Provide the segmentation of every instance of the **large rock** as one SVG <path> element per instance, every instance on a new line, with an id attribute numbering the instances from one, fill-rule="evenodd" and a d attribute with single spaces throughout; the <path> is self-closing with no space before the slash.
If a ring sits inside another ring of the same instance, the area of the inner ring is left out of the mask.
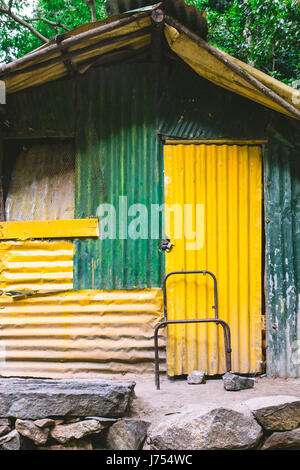
<path id="1" fill-rule="evenodd" d="M 300 450 L 300 428 L 291 431 L 279 432 L 274 432 L 265 442 L 261 450 L 285 449 L 295 449 Z"/>
<path id="2" fill-rule="evenodd" d="M 170 420 L 161 423 L 154 429 L 150 433 L 145 449 L 158 450 L 192 450 L 251 449 L 257 446 L 262 436 L 262 429 L 252 416 L 247 416 L 237 411 L 220 407 L 209 411 L 203 411 L 196 412 L 180 417 L 175 417 Z"/>
<path id="3" fill-rule="evenodd" d="M 264 429 L 272 431 L 285 431 L 297 428 L 300 424 L 300 398 L 293 396 L 276 395 L 278 396 L 269 396 L 250 399 L 245 402 Z"/>
<path id="4" fill-rule="evenodd" d="M 36 445 L 44 444 L 47 442 L 49 433 L 49 429 L 47 428 L 41 428 L 36 425 L 33 421 L 27 420 L 23 420 L 17 419 L 15 425 L 16 430 L 23 436 L 33 441 Z"/>
<path id="5" fill-rule="evenodd" d="M 25 379 L 6 379 L 0 378 L 0 417 L 11 417 L 23 419 L 39 419 L 49 417 L 74 416 L 82 417 L 87 416 L 118 417 L 123 416 L 128 409 L 135 385 L 133 381 L 79 380 Z"/>
<path id="6" fill-rule="evenodd" d="M 11 427 L 10 423 L 8 419 L 2 418 L 4 419 L 0 419 L 0 437 L 4 435 L 9 433 L 11 429 Z"/>
<path id="7" fill-rule="evenodd" d="M 117 450 L 139 450 L 142 446 L 147 436 L 147 431 L 151 423 L 144 421 L 140 420 L 128 419 L 124 419 L 117 422 L 111 426 L 108 432 L 107 437 L 107 445 L 108 449 Z"/>
<path id="8" fill-rule="evenodd" d="M 97 434 L 101 432 L 105 427 L 97 420 L 86 420 L 69 424 L 65 424 L 57 425 L 52 428 L 50 432 L 51 437 L 63 444 L 70 441 L 75 439 L 77 440 L 91 434 Z"/>
<path id="9" fill-rule="evenodd" d="M 245 389 L 253 388 L 254 387 L 255 379 L 241 376 L 227 372 L 222 377 L 223 383 L 225 390 L 230 391 L 239 391 Z"/>
<path id="10" fill-rule="evenodd" d="M 20 448 L 20 442 L 19 433 L 15 430 L 12 431 L 4 436 L 0 437 L 0 450 L 19 450 Z"/>

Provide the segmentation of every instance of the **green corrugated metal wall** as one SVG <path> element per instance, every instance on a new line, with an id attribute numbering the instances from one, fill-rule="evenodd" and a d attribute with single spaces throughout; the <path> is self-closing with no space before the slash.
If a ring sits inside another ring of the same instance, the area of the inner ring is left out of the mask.
<path id="1" fill-rule="evenodd" d="M 300 371 L 300 153 L 296 146 L 277 133 L 271 132 L 269 143 L 264 160 L 264 190 L 266 255 L 266 281 L 267 348 L 268 373 L 273 376 L 288 377 L 300 377 Z"/>
<path id="2" fill-rule="evenodd" d="M 265 128 L 270 112 L 264 107 L 238 95 L 224 89 L 200 77 L 189 67 L 183 64 L 179 64 L 172 67 L 167 85 L 163 92 L 159 107 L 159 121 L 158 130 L 161 135 L 169 137 L 188 139 L 247 138 L 252 137 L 258 139 L 265 137 Z"/>
<path id="3" fill-rule="evenodd" d="M 77 218 L 96 215 L 99 204 L 108 203 L 118 208 L 119 196 L 127 196 L 127 205 L 141 203 L 150 208 L 150 204 L 163 204 L 163 170 L 162 145 L 156 135 L 156 123 L 158 94 L 164 75 L 161 66 L 148 65 L 126 65 L 96 70 L 83 77 L 78 84 L 78 106 L 76 176 L 76 191 L 75 212 Z M 160 286 L 163 272 L 163 255 L 158 252 L 158 240 L 144 239 L 117 239 L 112 239 L 77 241 L 74 268 L 75 288 L 83 289 L 88 288 L 108 289 L 119 288 L 136 288 Z M 117 222 L 117 233 L 121 226 Z M 129 217 L 128 222 L 133 219 Z"/>
<path id="4" fill-rule="evenodd" d="M 205 81 L 185 65 L 157 66 L 149 63 L 116 66 L 94 70 L 79 80 L 77 90 L 77 135 L 76 205 L 75 213 L 78 218 L 96 215 L 99 204 L 110 203 L 118 207 L 118 196 L 128 196 L 128 206 L 134 203 L 143 203 L 149 208 L 151 203 L 163 204 L 163 169 L 162 144 L 158 138 L 158 134 L 181 138 L 264 137 L 267 111 L 262 107 Z M 159 240 L 105 240 L 77 241 L 74 268 L 75 288 L 128 288 L 161 286 L 164 269 L 164 257 L 157 250 Z"/>

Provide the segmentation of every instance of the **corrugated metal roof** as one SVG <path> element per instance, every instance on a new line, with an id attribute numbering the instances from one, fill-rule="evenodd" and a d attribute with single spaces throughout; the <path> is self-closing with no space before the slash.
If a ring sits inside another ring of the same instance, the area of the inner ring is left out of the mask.
<path id="1" fill-rule="evenodd" d="M 33 86 L 59 79 L 68 75 L 68 68 L 64 65 L 63 60 L 70 59 L 75 68 L 86 61 L 103 55 L 110 52 L 126 48 L 132 51 L 140 51 L 151 45 L 151 14 L 153 9 L 163 7 L 161 3 L 137 12 L 128 12 L 117 16 L 113 16 L 99 22 L 85 24 L 63 35 L 63 40 L 58 44 L 53 41 L 24 57 L 2 67 L 0 78 L 5 80 L 7 92 L 12 93 Z M 195 38 L 201 38 L 193 33 L 187 35 L 185 31 L 191 31 L 186 27 L 184 33 L 169 25 L 167 16 L 164 31 L 170 48 L 200 75 L 218 85 L 291 117 L 299 116 L 300 109 L 299 93 L 294 89 L 258 70 L 210 46 L 210 51 L 200 45 Z M 268 89 L 273 95 L 269 97 L 250 82 L 249 77 L 257 83 Z M 233 71 L 228 64 L 228 60 L 244 74 L 248 74 L 248 79 Z M 274 92 L 284 105 L 278 104 L 275 99 Z M 180 22 L 175 19 L 174 21 L 180 26 Z M 62 53 L 62 46 L 66 52 Z M 220 58 L 216 57 L 216 51 Z"/>
<path id="2" fill-rule="evenodd" d="M 73 66 L 77 66 L 82 63 L 84 63 L 89 59 L 126 47 L 131 50 L 136 52 L 151 44 L 151 32 L 149 28 L 151 25 L 151 10 L 134 15 L 125 14 L 111 17 L 107 19 L 94 23 L 87 23 L 65 34 L 64 39 L 61 44 L 68 48 L 68 55 L 64 54 L 64 58 L 71 58 Z M 62 54 L 59 47 L 54 40 L 44 46 L 18 60 L 6 65 L 0 66 L 0 79 L 4 79 L 7 93 L 13 93 L 29 87 L 40 85 L 49 82 L 68 76 L 69 72 L 62 60 Z M 131 22 L 122 26 L 117 20 L 129 18 Z M 44 57 L 40 57 L 41 50 L 45 53 Z M 89 33 L 89 37 L 82 36 L 84 33 Z M 113 24 L 113 30 L 109 29 Z M 10 70 L 12 63 L 14 68 Z M 105 27 L 104 31 L 101 27 Z"/>

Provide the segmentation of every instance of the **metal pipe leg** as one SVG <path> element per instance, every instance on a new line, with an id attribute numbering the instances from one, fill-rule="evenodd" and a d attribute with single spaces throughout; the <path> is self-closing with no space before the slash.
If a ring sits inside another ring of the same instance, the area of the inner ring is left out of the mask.
<path id="1" fill-rule="evenodd" d="M 230 372 L 231 370 L 231 344 L 230 329 L 227 323 L 223 322 L 219 322 L 222 324 L 224 336 L 225 359 L 226 363 L 226 368 L 227 372 Z"/>
<path id="2" fill-rule="evenodd" d="M 224 334 L 224 342 L 226 367 L 227 371 L 231 371 L 231 343 L 230 328 L 228 324 L 223 320 L 214 318 L 212 319 L 204 319 L 182 320 L 166 320 L 160 323 L 155 327 L 154 334 L 155 361 L 155 383 L 158 390 L 160 389 L 159 364 L 158 334 L 159 329 L 168 325 L 169 324 L 176 324 L 199 323 L 214 323 L 217 325 L 221 324 Z"/>
<path id="3" fill-rule="evenodd" d="M 154 332 L 154 338 L 155 356 L 155 383 L 157 390 L 160 390 L 160 386 L 159 367 L 159 361 L 158 342 L 158 332 L 161 325 L 162 324 L 160 324 L 156 326 Z"/>

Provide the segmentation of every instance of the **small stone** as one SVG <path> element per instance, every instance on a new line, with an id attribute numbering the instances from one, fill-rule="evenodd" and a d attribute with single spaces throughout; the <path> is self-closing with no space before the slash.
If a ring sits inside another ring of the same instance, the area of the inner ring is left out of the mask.
<path id="1" fill-rule="evenodd" d="M 91 442 L 88 441 L 84 439 L 79 439 L 81 440 L 73 440 L 63 445 L 61 444 L 56 444 L 48 446 L 42 446 L 37 448 L 37 450 L 55 450 L 53 451 L 60 450 L 93 450 L 93 446 L 92 446 Z"/>
<path id="2" fill-rule="evenodd" d="M 239 391 L 245 389 L 253 388 L 254 387 L 255 379 L 253 378 L 244 377 L 234 374 L 229 373 L 227 372 L 222 376 L 223 383 L 225 390 L 230 391 Z"/>
<path id="3" fill-rule="evenodd" d="M 9 420 L 4 418 L 5 419 L 0 419 L 0 437 L 4 435 L 9 433 L 10 432 L 12 428 L 10 424 Z"/>
<path id="4" fill-rule="evenodd" d="M 300 427 L 291 431 L 281 432 L 275 432 L 268 437 L 263 446 L 261 450 L 285 449 L 298 448 L 296 449 L 300 450 Z"/>
<path id="5" fill-rule="evenodd" d="M 75 423 L 83 420 L 81 419 L 83 418 L 75 417 L 66 417 L 64 420 L 64 424 L 68 424 Z"/>
<path id="6" fill-rule="evenodd" d="M 23 436 L 35 442 L 35 444 L 44 444 L 47 442 L 49 433 L 49 429 L 47 428 L 41 428 L 36 425 L 33 421 L 27 420 L 23 420 L 17 419 L 15 425 L 16 430 Z"/>
<path id="7" fill-rule="evenodd" d="M 205 373 L 204 371 L 194 370 L 188 375 L 187 379 L 187 383 L 190 384 L 204 384 L 205 382 Z"/>
<path id="8" fill-rule="evenodd" d="M 107 426 L 113 424 L 118 421 L 118 420 L 114 418 L 111 418 L 99 417 L 90 416 L 85 418 L 87 420 L 95 420 L 99 421 L 102 425 Z"/>
<path id="9" fill-rule="evenodd" d="M 46 419 L 42 419 L 34 421 L 34 424 L 40 428 L 49 428 L 54 426 L 55 424 L 55 420 L 50 418 L 44 418 Z"/>
<path id="10" fill-rule="evenodd" d="M 147 436 L 147 432 L 150 425 L 150 423 L 145 421 L 139 420 L 123 419 L 112 425 L 109 429 L 107 437 L 107 445 L 108 449 L 115 450 L 140 450 Z"/>
<path id="11" fill-rule="evenodd" d="M 255 398 L 247 400 L 245 403 L 250 409 L 259 423 L 263 426 L 264 429 L 271 431 L 287 431 L 295 429 L 300 425 L 300 398 L 293 396 L 275 395 L 273 396 L 268 396 Z"/>
<path id="12" fill-rule="evenodd" d="M 19 433 L 15 430 L 14 430 L 4 436 L 0 437 L 0 450 L 19 450 L 20 448 L 20 442 Z"/>
<path id="13" fill-rule="evenodd" d="M 68 424 L 63 424 L 57 425 L 51 429 L 50 434 L 52 438 L 63 444 L 67 442 L 75 439 L 79 439 L 88 435 L 93 434 L 97 434 L 101 432 L 104 428 L 104 427 L 99 421 L 95 420 L 85 420 L 79 422 Z"/>

